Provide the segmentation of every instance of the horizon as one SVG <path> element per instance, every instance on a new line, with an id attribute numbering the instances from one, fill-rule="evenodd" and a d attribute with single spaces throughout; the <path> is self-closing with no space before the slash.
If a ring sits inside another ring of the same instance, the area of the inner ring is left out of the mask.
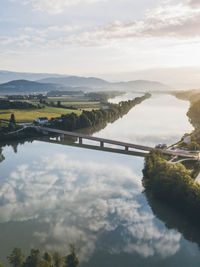
<path id="1" fill-rule="evenodd" d="M 157 82 L 165 85 L 172 89 L 177 90 L 189 90 L 200 89 L 200 83 L 197 75 L 200 71 L 200 68 L 172 68 L 170 69 L 158 69 L 142 70 L 128 73 L 116 73 L 98 74 L 91 75 L 62 73 L 46 72 L 32 72 L 22 71 L 6 70 L 0 69 L 0 72 L 16 73 L 40 75 L 55 75 L 55 77 L 70 77 L 74 76 L 88 78 L 95 78 L 102 79 L 111 83 L 125 82 L 136 81 L 142 81 Z M 184 71 L 184 77 L 186 76 L 186 72 L 190 77 L 187 83 L 183 80 L 182 76 Z M 24 80 L 37 81 L 37 79 L 26 79 L 22 77 L 20 80 Z M 182 83 L 179 79 L 175 80 L 177 73 L 181 80 L 182 77 Z M 169 80 L 174 81 L 169 83 Z M 19 80 L 18 78 L 13 80 Z M 166 75 L 167 71 L 169 73 Z"/>

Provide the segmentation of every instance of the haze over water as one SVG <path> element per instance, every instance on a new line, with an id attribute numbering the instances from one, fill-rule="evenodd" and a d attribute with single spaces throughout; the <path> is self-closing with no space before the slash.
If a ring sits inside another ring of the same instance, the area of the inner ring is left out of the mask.
<path id="1" fill-rule="evenodd" d="M 164 266 L 199 266 L 200 254 L 196 240 L 191 233 L 190 241 L 184 238 L 186 229 L 177 216 L 172 216 L 173 211 L 169 209 L 163 209 L 162 205 L 154 202 L 143 193 L 142 180 L 142 171 L 144 164 L 144 159 L 130 156 L 71 147 L 34 141 L 33 143 L 26 143 L 17 147 L 15 143 L 2 149 L 5 159 L 0 165 L 0 229 L 1 243 L 5 245 L 0 249 L 0 259 L 5 259 L 14 246 L 21 247 L 26 253 L 33 247 L 55 251 L 67 252 L 69 243 L 74 242 L 79 252 L 82 267 L 101 267 Z M 159 143 L 171 144 L 179 140 L 183 134 L 192 130 L 186 115 L 189 106 L 188 102 L 181 101 L 171 96 L 161 95 L 156 95 L 132 109 L 127 115 L 111 124 L 108 124 L 106 128 L 93 135 L 129 142 L 154 146 Z M 193 230 L 194 236 L 199 236 L 199 231 Z M 118 101 L 126 98 L 131 96 L 122 96 Z M 171 219 L 170 224 L 166 222 L 169 217 Z M 166 225 L 171 225 L 169 230 Z"/>

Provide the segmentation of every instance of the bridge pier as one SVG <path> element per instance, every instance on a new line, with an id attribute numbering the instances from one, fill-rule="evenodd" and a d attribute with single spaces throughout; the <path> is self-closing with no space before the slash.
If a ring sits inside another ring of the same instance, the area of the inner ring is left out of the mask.
<path id="1" fill-rule="evenodd" d="M 127 146 L 125 146 L 125 151 L 128 152 L 129 151 L 129 147 Z"/>
<path id="2" fill-rule="evenodd" d="M 100 141 L 100 147 L 104 147 L 104 142 L 102 141 Z"/>
<path id="3" fill-rule="evenodd" d="M 82 141 L 82 137 L 79 137 L 79 143 L 81 146 L 83 142 Z"/>

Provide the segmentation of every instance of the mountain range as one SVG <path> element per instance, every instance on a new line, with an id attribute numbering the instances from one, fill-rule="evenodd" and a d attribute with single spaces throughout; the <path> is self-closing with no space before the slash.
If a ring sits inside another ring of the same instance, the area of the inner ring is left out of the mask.
<path id="1" fill-rule="evenodd" d="M 157 82 L 153 81 L 139 80 L 133 81 L 112 83 L 102 79 L 94 77 L 67 76 L 54 74 L 41 74 L 12 72 L 4 71 L 0 71 L 0 93 L 6 95 L 4 94 L 28 93 L 41 92 L 41 93 L 58 90 L 60 91 L 64 90 L 87 91 L 114 90 L 133 91 L 167 91 L 171 89 L 167 85 Z M 18 78 L 13 80 L 14 76 Z"/>

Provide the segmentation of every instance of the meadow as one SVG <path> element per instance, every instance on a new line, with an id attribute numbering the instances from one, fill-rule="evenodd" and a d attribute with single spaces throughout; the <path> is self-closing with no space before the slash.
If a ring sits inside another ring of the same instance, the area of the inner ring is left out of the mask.
<path id="1" fill-rule="evenodd" d="M 61 108 L 45 106 L 45 107 L 41 109 L 25 110 L 10 109 L 6 110 L 0 110 L 0 119 L 5 120 L 9 120 L 12 113 L 15 115 L 15 118 L 17 122 L 31 122 L 35 120 L 36 118 L 41 117 L 46 117 L 49 119 L 53 118 L 58 117 L 63 114 L 65 115 L 68 114 L 72 113 L 72 112 L 78 115 L 81 115 L 82 111 L 81 110 L 77 110 Z"/>

